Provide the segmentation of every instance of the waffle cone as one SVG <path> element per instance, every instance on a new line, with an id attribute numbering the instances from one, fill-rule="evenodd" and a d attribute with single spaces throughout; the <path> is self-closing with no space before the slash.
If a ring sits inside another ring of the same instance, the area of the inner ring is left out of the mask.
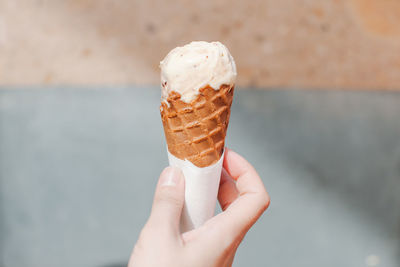
<path id="1" fill-rule="evenodd" d="M 190 103 L 183 102 L 179 93 L 172 91 L 167 99 L 168 105 L 164 102 L 161 103 L 160 111 L 169 152 L 179 159 L 191 161 L 196 167 L 207 167 L 217 162 L 221 157 L 223 153 L 225 142 L 225 138 L 230 116 L 230 110 L 233 98 L 234 86 L 226 85 L 222 85 L 218 90 L 214 90 L 211 86 L 207 86 L 199 90 L 197 97 Z"/>

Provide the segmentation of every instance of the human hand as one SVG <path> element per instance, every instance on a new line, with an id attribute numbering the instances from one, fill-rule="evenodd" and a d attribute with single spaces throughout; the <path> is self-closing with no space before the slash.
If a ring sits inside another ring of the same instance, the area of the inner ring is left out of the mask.
<path id="1" fill-rule="evenodd" d="M 180 234 L 179 227 L 181 214 L 184 203 L 184 176 L 178 168 L 168 167 L 161 173 L 156 190 L 151 214 L 138 239 L 131 256 L 128 267 L 151 267 L 155 266 L 170 267 L 188 266 L 193 267 L 209 267 L 231 266 L 237 249 L 245 235 L 250 228 L 267 208 L 270 202 L 269 197 L 260 178 L 254 168 L 242 157 L 231 150 L 226 149 L 218 197 L 223 212 L 210 219 L 202 227 Z"/>

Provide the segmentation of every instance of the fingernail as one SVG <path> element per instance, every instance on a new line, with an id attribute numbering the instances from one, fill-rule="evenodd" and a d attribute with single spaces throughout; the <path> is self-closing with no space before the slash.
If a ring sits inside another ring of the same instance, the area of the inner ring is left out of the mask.
<path id="1" fill-rule="evenodd" d="M 163 186 L 175 186 L 178 184 L 179 184 L 181 177 L 182 179 L 182 174 L 181 170 L 175 167 L 167 167 L 162 173 L 160 180 L 160 184 Z"/>

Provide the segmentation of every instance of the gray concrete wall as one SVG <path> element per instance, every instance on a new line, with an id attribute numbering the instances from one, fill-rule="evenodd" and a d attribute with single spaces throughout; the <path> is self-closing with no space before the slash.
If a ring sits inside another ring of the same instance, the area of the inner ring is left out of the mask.
<path id="1" fill-rule="evenodd" d="M 0 89 L 0 267 L 41 266 L 76 266 L 117 267 L 125 265 L 140 230 L 149 214 L 153 192 L 159 173 L 167 164 L 164 138 L 159 113 L 159 88 L 126 87 L 90 89 L 76 88 Z M 238 91 L 235 97 L 228 136 L 227 145 L 245 156 L 258 170 L 272 198 L 271 207 L 249 233 L 238 250 L 235 266 L 371 266 L 371 259 L 380 259 L 377 266 L 394 267 L 400 265 L 400 124 L 398 119 L 400 112 L 400 95 L 394 93 L 323 91 L 289 91 Z"/>

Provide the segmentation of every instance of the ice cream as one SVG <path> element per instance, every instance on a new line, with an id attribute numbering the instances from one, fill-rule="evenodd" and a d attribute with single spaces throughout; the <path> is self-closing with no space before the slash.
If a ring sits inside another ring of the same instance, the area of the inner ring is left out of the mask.
<path id="1" fill-rule="evenodd" d="M 199 93 L 200 89 L 208 85 L 217 90 L 223 85 L 234 85 L 237 73 L 235 63 L 227 48 L 219 42 L 210 42 L 199 41 L 193 42 L 182 47 L 178 47 L 170 51 L 163 61 L 160 62 L 161 72 L 162 94 L 162 100 L 166 101 L 169 94 L 173 91 L 179 93 L 183 102 L 188 103 L 194 100 Z"/>

